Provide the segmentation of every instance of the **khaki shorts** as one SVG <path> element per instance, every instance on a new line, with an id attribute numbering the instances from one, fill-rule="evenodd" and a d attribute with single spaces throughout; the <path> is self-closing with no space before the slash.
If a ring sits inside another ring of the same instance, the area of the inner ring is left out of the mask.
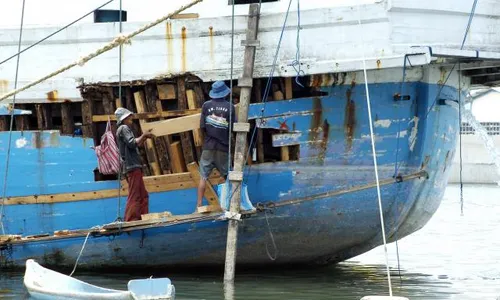
<path id="1" fill-rule="evenodd" d="M 218 170 L 222 177 L 226 177 L 228 173 L 228 153 L 223 151 L 217 150 L 203 150 L 200 161 L 200 172 L 203 179 L 207 180 L 211 173 L 214 168 Z"/>

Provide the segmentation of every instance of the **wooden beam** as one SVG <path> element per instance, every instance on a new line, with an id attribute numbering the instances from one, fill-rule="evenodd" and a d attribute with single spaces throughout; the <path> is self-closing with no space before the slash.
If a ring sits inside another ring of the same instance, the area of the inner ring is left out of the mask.
<path id="1" fill-rule="evenodd" d="M 207 200 L 209 204 L 209 205 L 213 206 L 220 207 L 220 206 L 217 194 L 210 183 L 206 185 L 206 188 L 204 196 Z M 193 182 L 197 187 L 201 179 L 201 175 L 199 171 L 199 167 L 197 163 L 195 162 L 194 162 L 189 164 L 188 163 L 187 167 L 191 175 Z"/>
<path id="2" fill-rule="evenodd" d="M 7 116 L 0 116 L 0 131 L 8 131 L 9 129 L 9 124 Z"/>
<path id="3" fill-rule="evenodd" d="M 151 139 L 147 139 L 145 145 L 146 155 L 153 175 L 160 175 L 161 171 L 159 166 L 157 157 L 156 152 L 154 147 L 154 143 Z M 134 93 L 135 102 L 137 110 L 140 114 L 145 112 L 145 104 L 144 93 L 141 91 Z M 144 125 L 146 121 L 140 120 L 141 131 L 145 132 Z"/>
<path id="4" fill-rule="evenodd" d="M 200 113 L 195 114 L 168 120 L 154 122 L 150 122 L 145 124 L 143 130 L 147 130 L 152 129 L 152 133 L 156 136 L 161 136 L 168 135 L 190 131 L 200 128 Z"/>
<path id="5" fill-rule="evenodd" d="M 177 99 L 175 87 L 173 84 L 164 84 L 162 85 L 157 85 L 157 89 L 159 98 L 161 100 L 175 100 Z"/>
<path id="6" fill-rule="evenodd" d="M 136 111 L 135 107 L 134 106 L 133 95 L 131 87 L 127 87 L 124 89 L 125 93 L 125 106 L 128 110 L 132 111 Z"/>
<path id="7" fill-rule="evenodd" d="M 171 151 L 171 157 L 172 171 L 175 173 L 186 172 L 187 170 L 182 151 L 181 143 L 179 142 L 175 142 L 171 144 L 170 143 Z"/>
<path id="8" fill-rule="evenodd" d="M 192 90 L 187 90 L 186 93 L 187 97 L 188 107 L 190 109 L 194 109 L 198 108 L 198 104 L 196 103 L 195 96 L 195 92 Z M 193 131 L 194 143 L 197 148 L 202 147 L 203 143 L 203 136 L 201 130 L 202 129 L 196 129 L 194 130 Z"/>
<path id="9" fill-rule="evenodd" d="M 89 138 L 93 138 L 94 136 L 95 129 L 95 125 L 92 121 L 93 117 L 93 104 L 91 100 L 89 99 L 85 99 L 82 103 L 81 109 L 82 113 L 82 128 L 83 136 Z"/>
<path id="10" fill-rule="evenodd" d="M 15 129 L 19 131 L 30 130 L 29 121 L 29 116 L 27 115 L 18 115 L 14 117 L 15 119 Z M 27 108 L 25 104 L 18 104 L 20 105 L 16 105 L 16 108 L 24 110 L 28 109 Z M 9 126 L 10 128 L 10 123 Z"/>
<path id="11" fill-rule="evenodd" d="M 185 131 L 180 133 L 182 149 L 184 155 L 184 159 L 186 163 L 190 163 L 195 161 L 195 157 L 194 152 L 195 149 L 193 144 L 191 131 L 190 133 Z M 177 87 L 178 105 L 179 109 L 188 109 L 187 101 L 185 81 L 186 77 L 179 77 L 177 80 Z"/>
<path id="12" fill-rule="evenodd" d="M 144 124 L 143 130 L 147 130 L 152 129 L 152 133 L 156 136 L 161 136 L 174 134 L 188 131 L 192 131 L 200 128 L 200 121 L 201 113 L 195 113 L 187 116 L 162 121 L 150 122 Z M 238 112 L 238 105 L 235 105 L 236 114 Z"/>
<path id="13" fill-rule="evenodd" d="M 72 135 L 74 132 L 74 123 L 71 110 L 71 104 L 69 103 L 62 103 L 61 106 L 61 110 L 62 128 L 61 133 L 63 134 Z"/>
<path id="14" fill-rule="evenodd" d="M 201 109 L 190 109 L 186 110 L 180 110 L 166 111 L 156 112 L 138 113 L 134 114 L 133 118 L 135 119 L 144 120 L 162 118 L 166 118 L 179 117 L 191 115 L 196 114 L 200 114 Z M 114 114 L 110 115 L 96 115 L 92 116 L 92 122 L 107 122 L 109 116 L 111 121 L 116 121 L 116 118 Z"/>
<path id="15" fill-rule="evenodd" d="M 6 198 L 5 205 L 34 204 L 42 204 L 61 203 L 79 201 L 83 201 L 103 199 L 114 198 L 118 197 L 118 189 L 111 189 L 109 190 L 100 190 L 85 192 L 67 193 L 40 195 L 11 197 Z M 193 188 L 197 188 L 199 184 L 195 184 L 191 174 L 187 172 L 186 173 L 162 175 L 158 176 L 144 177 L 144 181 L 146 188 L 150 193 L 163 192 Z M 220 184 L 226 181 L 218 174 L 214 172 L 210 177 L 210 181 L 215 184 Z M 121 185 L 121 196 L 125 196 L 128 195 L 128 185 L 124 179 Z"/>
<path id="16" fill-rule="evenodd" d="M 286 79 L 285 77 L 285 97 L 287 100 L 293 98 L 292 79 L 291 77 L 287 77 Z M 288 146 L 282 146 L 280 152 L 281 150 L 281 161 L 289 161 L 290 159 L 290 150 Z"/>
<path id="17" fill-rule="evenodd" d="M 154 139 L 154 143 L 156 148 L 158 161 L 163 174 L 167 174 L 171 173 L 170 155 L 169 147 L 169 141 L 163 137 L 158 137 Z M 161 104 L 158 98 L 158 94 L 157 90 L 156 85 L 150 84 L 146 84 L 145 89 L 145 93 L 148 111 L 156 113 L 163 111 Z"/>

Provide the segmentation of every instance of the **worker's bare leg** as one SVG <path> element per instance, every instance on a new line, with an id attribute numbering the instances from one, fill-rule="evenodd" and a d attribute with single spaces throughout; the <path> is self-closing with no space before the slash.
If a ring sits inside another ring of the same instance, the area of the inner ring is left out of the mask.
<path id="1" fill-rule="evenodd" d="M 202 205 L 202 200 L 205 192 L 206 186 L 206 180 L 205 180 L 202 178 L 201 178 L 199 183 L 197 195 L 197 207 L 203 206 Z"/>

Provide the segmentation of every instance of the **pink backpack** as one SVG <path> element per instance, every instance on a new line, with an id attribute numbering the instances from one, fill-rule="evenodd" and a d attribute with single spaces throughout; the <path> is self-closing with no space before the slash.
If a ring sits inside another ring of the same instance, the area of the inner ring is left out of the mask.
<path id="1" fill-rule="evenodd" d="M 112 133 L 110 120 L 108 119 L 107 127 L 105 132 L 101 138 L 101 142 L 100 146 L 95 146 L 95 152 L 97 156 L 98 160 L 98 168 L 100 173 L 107 175 L 118 174 L 120 167 L 120 161 L 119 152 L 113 133 Z"/>

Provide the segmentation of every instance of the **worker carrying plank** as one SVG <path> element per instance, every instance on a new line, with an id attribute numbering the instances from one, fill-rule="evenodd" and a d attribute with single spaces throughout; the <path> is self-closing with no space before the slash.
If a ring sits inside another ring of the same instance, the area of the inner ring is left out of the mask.
<path id="1" fill-rule="evenodd" d="M 143 180 L 142 163 L 138 148 L 143 145 L 148 138 L 154 137 L 150 130 L 144 133 L 137 139 L 131 129 L 133 112 L 121 107 L 115 111 L 118 127 L 116 134 L 118 147 L 120 152 L 121 164 L 121 172 L 124 174 L 128 184 L 128 194 L 125 215 L 125 222 L 132 221 L 141 220 L 141 215 L 148 214 L 149 196 Z"/>
<path id="2" fill-rule="evenodd" d="M 236 121 L 235 107 L 226 100 L 231 91 L 223 81 L 217 81 L 213 84 L 209 94 L 211 100 L 205 102 L 202 107 L 200 122 L 200 127 L 203 132 L 204 136 L 203 148 L 199 164 L 200 168 L 201 178 L 199 184 L 197 198 L 197 209 L 202 206 L 202 200 L 205 192 L 207 178 L 215 167 L 226 180 L 228 172 L 228 164 L 229 142 L 230 120 L 232 123 L 231 128 Z"/>

